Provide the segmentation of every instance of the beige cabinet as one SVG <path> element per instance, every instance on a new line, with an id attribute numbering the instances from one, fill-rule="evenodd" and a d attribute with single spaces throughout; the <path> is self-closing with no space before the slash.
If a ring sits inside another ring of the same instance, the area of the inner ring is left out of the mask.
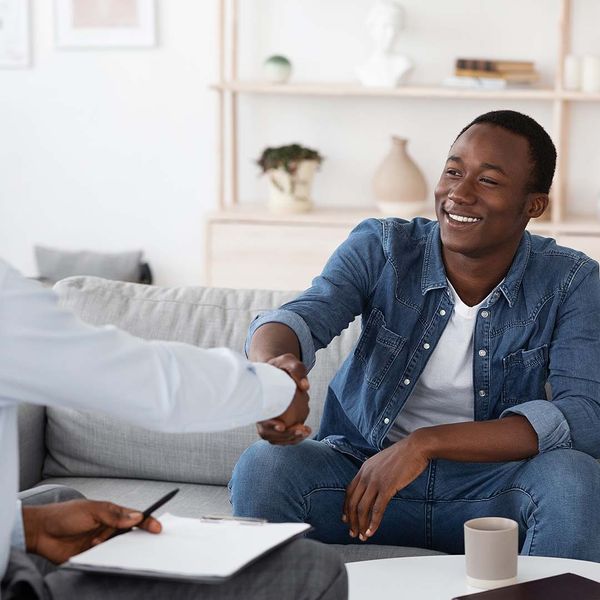
<path id="1" fill-rule="evenodd" d="M 343 242 L 356 224 L 369 217 L 380 217 L 376 210 L 371 211 L 320 209 L 301 215 L 278 216 L 268 212 L 264 206 L 240 205 L 225 211 L 215 212 L 206 219 L 206 284 L 219 287 L 300 290 L 309 286 L 312 278 L 320 273 L 327 260 L 339 244 Z M 600 231 L 589 232 L 589 223 L 573 221 L 568 223 L 557 224 L 550 221 L 531 221 L 529 229 L 534 233 L 555 238 L 559 244 L 579 250 L 600 261 Z"/>
<path id="2" fill-rule="evenodd" d="M 354 226 L 362 220 L 372 215 L 368 212 L 354 211 L 316 210 L 305 215 L 286 215 L 285 219 L 268 213 L 264 208 L 240 207 L 233 211 L 216 213 L 208 217 L 206 224 L 207 247 L 206 251 L 207 261 L 206 265 L 207 285 L 234 288 L 293 289 L 303 289 L 309 286 L 312 278 L 318 275 L 335 248 L 345 240 Z"/>
<path id="3" fill-rule="evenodd" d="M 557 236 L 557 243 L 563 246 L 570 247 L 583 252 L 595 260 L 600 262 L 600 239 L 598 236 L 588 235 L 568 235 L 566 234 Z"/>

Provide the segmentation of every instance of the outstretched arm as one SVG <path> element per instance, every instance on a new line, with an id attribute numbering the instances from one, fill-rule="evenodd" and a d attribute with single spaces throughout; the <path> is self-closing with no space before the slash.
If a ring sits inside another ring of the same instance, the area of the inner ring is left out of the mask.
<path id="1" fill-rule="evenodd" d="M 251 363 L 239 354 L 226 348 L 204 349 L 177 342 L 145 341 L 110 326 L 94 327 L 82 322 L 70 312 L 60 307 L 55 293 L 23 277 L 0 261 L 0 405 L 24 402 L 105 413 L 141 426 L 166 431 L 213 431 L 229 429 L 280 415 L 285 412 L 294 396 L 295 385 L 289 375 L 263 362 Z"/>

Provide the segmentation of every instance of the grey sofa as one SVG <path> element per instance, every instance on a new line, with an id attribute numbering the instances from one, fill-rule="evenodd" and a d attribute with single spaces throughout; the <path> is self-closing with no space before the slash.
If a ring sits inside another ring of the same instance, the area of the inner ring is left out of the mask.
<path id="1" fill-rule="evenodd" d="M 143 508 L 176 485 L 182 490 L 164 510 L 183 516 L 231 512 L 226 485 L 239 454 L 257 439 L 255 427 L 251 426 L 221 433 L 176 435 L 149 431 L 97 414 L 87 414 L 67 409 L 22 406 L 19 417 L 21 465 L 21 490 L 42 484 L 63 484 L 75 488 L 90 498 L 112 500 L 132 507 Z M 205 347 L 225 346 L 241 351 L 249 322 L 258 312 L 277 306 L 292 297 L 295 293 L 252 290 L 231 290 L 212 288 L 163 288 L 105 280 L 92 277 L 71 277 L 60 282 L 54 287 L 62 305 L 74 311 L 82 320 L 96 325 L 113 324 L 141 338 L 182 341 Z M 326 349 L 317 353 L 317 364 L 310 374 L 311 390 L 311 414 L 308 422 L 315 430 L 320 418 L 327 385 L 342 359 L 351 351 L 358 337 L 360 325 L 357 320 Z M 378 546 L 370 544 L 338 546 L 347 561 L 397 556 L 434 554 L 423 549 Z M 198 390 L 198 401 L 202 402 L 202 390 Z"/>

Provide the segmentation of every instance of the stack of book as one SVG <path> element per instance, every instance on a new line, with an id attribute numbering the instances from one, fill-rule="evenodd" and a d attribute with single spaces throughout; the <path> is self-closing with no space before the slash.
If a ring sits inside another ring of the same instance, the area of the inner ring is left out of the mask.
<path id="1" fill-rule="evenodd" d="M 444 84 L 462 87 L 480 87 L 492 89 L 502 89 L 506 87 L 517 85 L 530 85 L 538 82 L 539 76 L 532 61 L 518 61 L 457 58 L 455 65 L 455 71 L 454 76 L 447 79 Z"/>

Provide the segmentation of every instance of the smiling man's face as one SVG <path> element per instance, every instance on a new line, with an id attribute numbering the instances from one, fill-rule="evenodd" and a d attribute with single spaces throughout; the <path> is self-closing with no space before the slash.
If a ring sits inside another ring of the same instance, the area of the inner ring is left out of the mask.
<path id="1" fill-rule="evenodd" d="M 458 138 L 451 148 L 442 174 L 435 190 L 436 212 L 440 225 L 441 239 L 444 250 L 475 258 L 488 256 L 516 249 L 529 219 L 540 215 L 546 203 L 540 212 L 539 203 L 531 201 L 545 194 L 529 194 L 528 186 L 532 177 L 533 166 L 527 139 L 498 126 L 483 123 L 473 125 Z"/>

